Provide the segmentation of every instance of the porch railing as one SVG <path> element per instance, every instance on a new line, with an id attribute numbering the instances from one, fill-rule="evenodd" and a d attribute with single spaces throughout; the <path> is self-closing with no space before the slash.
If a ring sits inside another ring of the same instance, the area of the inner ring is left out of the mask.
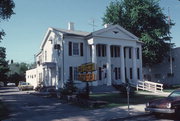
<path id="1" fill-rule="evenodd" d="M 136 86 L 137 92 L 139 89 L 153 92 L 157 93 L 155 92 L 163 92 L 163 84 L 159 83 L 152 82 L 148 81 L 138 81 L 137 85 Z"/>

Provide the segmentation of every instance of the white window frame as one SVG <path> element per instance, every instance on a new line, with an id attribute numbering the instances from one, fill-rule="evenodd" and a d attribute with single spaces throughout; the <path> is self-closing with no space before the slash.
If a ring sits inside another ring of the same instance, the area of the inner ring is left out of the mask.
<path id="1" fill-rule="evenodd" d="M 75 56 L 79 56 L 80 54 L 80 43 L 76 42 L 72 42 L 72 55 Z M 77 48 L 76 48 L 74 49 L 75 46 L 73 45 L 77 44 Z M 77 53 L 75 53 L 75 49 L 76 49 Z"/>

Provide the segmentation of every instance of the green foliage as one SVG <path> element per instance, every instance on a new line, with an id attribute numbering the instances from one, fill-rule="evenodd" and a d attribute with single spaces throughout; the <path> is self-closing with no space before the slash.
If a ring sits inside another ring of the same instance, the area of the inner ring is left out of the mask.
<path id="1" fill-rule="evenodd" d="M 60 90 L 60 93 L 63 95 L 71 95 L 77 91 L 77 87 L 75 87 L 73 81 L 67 81 L 69 82 L 65 83 L 64 88 Z"/>
<path id="2" fill-rule="evenodd" d="M 7 72 L 9 71 L 8 62 L 7 60 L 6 62 L 6 51 L 4 47 L 0 47 L 0 81 L 6 82 L 7 80 Z"/>
<path id="3" fill-rule="evenodd" d="M 107 7 L 106 12 L 103 18 L 104 25 L 105 23 L 112 24 L 118 24 L 120 25 L 138 37 L 139 37 L 140 41 L 144 42 L 143 47 L 143 62 L 146 66 L 146 64 L 151 64 L 160 63 L 169 50 L 170 46 L 166 41 L 171 39 L 170 34 L 170 25 L 169 27 L 167 16 L 166 16 L 162 13 L 162 9 L 159 6 L 159 4 L 157 0 L 122 0 L 124 1 L 119 1 L 111 2 L 109 6 Z M 172 26 L 174 25 L 171 21 L 170 24 Z"/>
<path id="4" fill-rule="evenodd" d="M 9 82 L 13 82 L 17 84 L 20 82 L 18 81 L 25 81 L 25 73 L 27 69 L 28 71 L 28 68 L 29 64 L 22 62 L 20 63 L 13 63 L 9 64 L 10 72 L 9 70 L 8 76 L 8 80 Z"/>
<path id="5" fill-rule="evenodd" d="M 15 6 L 14 2 L 12 1 L 14 0 L 0 0 L 0 23 L 2 19 L 3 20 L 6 20 L 10 18 L 13 13 L 14 15 L 13 9 Z M 4 35 L 5 35 L 5 33 L 2 29 L 0 32 L 0 41 Z"/>

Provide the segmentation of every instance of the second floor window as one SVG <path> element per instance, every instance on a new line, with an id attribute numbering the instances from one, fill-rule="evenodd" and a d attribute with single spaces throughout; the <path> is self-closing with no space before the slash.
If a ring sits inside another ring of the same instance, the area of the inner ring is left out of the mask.
<path id="1" fill-rule="evenodd" d="M 120 47 L 118 46 L 114 46 L 114 45 L 110 47 L 111 51 L 111 57 L 120 57 Z"/>
<path id="2" fill-rule="evenodd" d="M 106 45 L 100 44 L 96 46 L 97 52 L 97 56 L 100 57 L 105 57 L 106 55 Z"/>
<path id="3" fill-rule="evenodd" d="M 79 43 L 73 43 L 73 55 L 79 55 Z"/>
<path id="4" fill-rule="evenodd" d="M 76 56 L 83 56 L 83 50 L 84 52 L 83 47 L 83 43 L 73 42 L 69 42 L 69 56 L 75 55 Z"/>

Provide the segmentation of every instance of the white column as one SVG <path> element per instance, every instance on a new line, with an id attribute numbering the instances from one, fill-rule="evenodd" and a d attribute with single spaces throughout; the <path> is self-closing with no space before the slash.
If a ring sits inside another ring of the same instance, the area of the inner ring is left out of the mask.
<path id="1" fill-rule="evenodd" d="M 142 67 L 142 47 L 140 45 L 139 50 L 139 54 L 140 66 L 139 70 L 140 68 L 140 80 L 142 81 L 143 80 Z"/>
<path id="2" fill-rule="evenodd" d="M 106 51 L 107 49 L 106 53 L 107 51 L 107 84 L 108 86 L 111 85 L 112 81 L 111 76 L 111 60 L 110 49 L 110 45 L 107 44 L 106 48 L 107 46 Z"/>
<path id="3" fill-rule="evenodd" d="M 95 63 L 95 66 L 97 64 L 97 60 L 96 51 L 96 44 L 93 44 L 92 47 L 92 63 Z M 95 81 L 91 84 L 93 84 L 93 86 L 97 86 L 98 85 L 97 81 Z M 94 72 L 96 76 L 97 79 L 97 68 L 95 72 Z"/>
<path id="4" fill-rule="evenodd" d="M 132 52 L 133 66 L 133 80 L 134 82 L 132 83 L 136 83 L 137 79 L 137 62 L 136 51 L 136 47 L 132 47 Z"/>
<path id="5" fill-rule="evenodd" d="M 124 47 L 122 45 L 120 48 L 120 54 L 121 68 L 121 80 L 124 84 L 125 82 L 125 69 L 124 56 Z"/>

